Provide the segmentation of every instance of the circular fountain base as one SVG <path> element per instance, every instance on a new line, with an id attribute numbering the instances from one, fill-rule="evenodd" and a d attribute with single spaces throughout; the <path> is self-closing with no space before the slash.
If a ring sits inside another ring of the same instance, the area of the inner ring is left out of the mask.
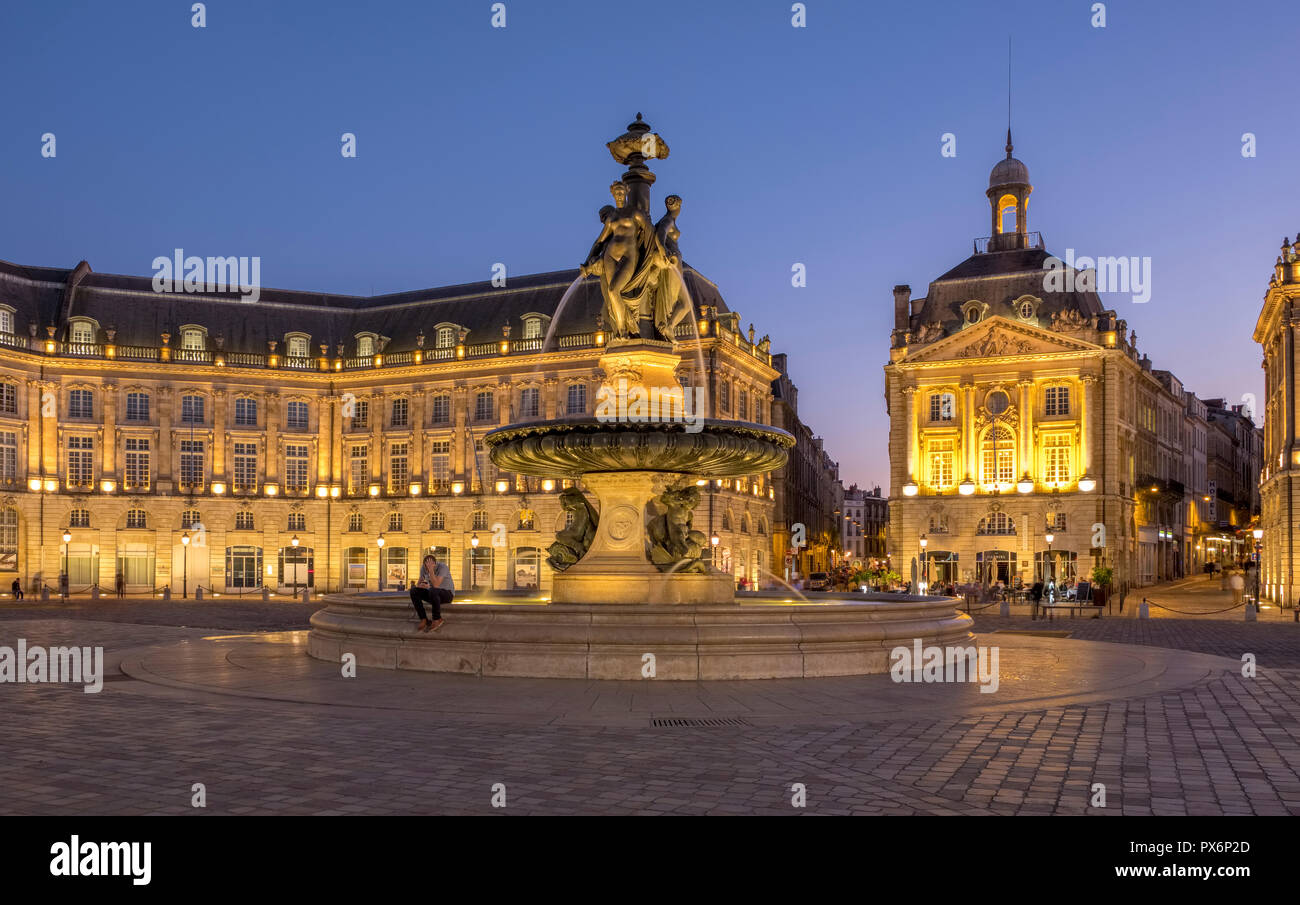
<path id="1" fill-rule="evenodd" d="M 858 675 L 888 672 L 892 648 L 971 643 L 971 617 L 958 612 L 951 598 L 859 595 L 818 595 L 814 602 L 756 595 L 723 605 L 671 604 L 548 603 L 540 598 L 495 598 L 443 607 L 445 624 L 438 633 L 419 633 L 408 598 L 395 595 L 327 596 L 327 607 L 312 616 L 308 652 L 315 658 L 337 662 L 350 653 L 361 666 L 494 676 L 631 680 L 723 680 Z"/>

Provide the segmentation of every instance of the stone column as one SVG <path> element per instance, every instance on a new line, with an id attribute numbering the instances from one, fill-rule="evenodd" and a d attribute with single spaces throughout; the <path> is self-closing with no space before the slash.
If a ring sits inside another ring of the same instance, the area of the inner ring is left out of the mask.
<path id="1" fill-rule="evenodd" d="M 963 430 L 962 435 L 963 457 L 966 473 L 959 481 L 969 478 L 978 484 L 979 480 L 978 463 L 977 458 L 978 453 L 975 435 L 975 408 L 974 399 L 975 387 L 973 383 L 964 383 L 960 386 L 963 396 Z"/>
<path id="2" fill-rule="evenodd" d="M 466 423 L 468 416 L 467 410 L 469 394 L 467 386 L 459 385 L 454 388 L 452 395 L 452 421 L 453 425 L 451 444 L 451 473 L 453 479 L 462 479 L 467 477 L 465 448 L 467 443 Z"/>
<path id="3" fill-rule="evenodd" d="M 1033 416 L 1034 406 L 1034 381 L 1030 378 L 1023 378 L 1016 383 L 1019 390 L 1020 428 L 1018 464 L 1020 473 L 1016 479 L 1027 473 L 1036 478 L 1034 474 Z"/>
<path id="4" fill-rule="evenodd" d="M 370 413 L 370 447 L 369 466 L 371 483 L 382 483 L 381 478 L 384 472 L 382 459 L 384 454 L 383 427 L 385 420 L 384 404 L 385 398 L 383 393 L 377 391 L 371 395 L 369 407 Z"/>
<path id="5" fill-rule="evenodd" d="M 278 393 L 267 393 L 265 399 L 265 433 L 264 437 L 265 459 L 263 483 L 278 483 L 279 435 L 279 429 L 281 398 Z"/>
<path id="6" fill-rule="evenodd" d="M 226 390 L 216 388 L 213 392 L 212 435 L 212 481 L 224 481 L 226 469 L 225 460 L 225 451 L 227 431 L 226 417 L 227 397 Z"/>
<path id="7" fill-rule="evenodd" d="M 1079 421 L 1080 427 L 1079 439 L 1080 448 L 1079 475 L 1087 474 L 1091 475 L 1092 452 L 1091 448 L 1092 434 L 1090 422 L 1093 409 L 1093 388 L 1096 381 L 1095 375 L 1085 373 L 1080 379 L 1083 385 L 1080 401 Z"/>
<path id="8" fill-rule="evenodd" d="M 30 378 L 27 382 L 28 397 L 27 404 L 27 469 L 29 477 L 39 476 L 42 472 L 41 466 L 42 434 L 42 382 Z"/>
<path id="9" fill-rule="evenodd" d="M 173 460 L 176 454 L 176 445 L 173 441 L 172 430 L 172 414 L 173 394 L 169 386 L 158 389 L 159 451 L 157 458 L 159 490 L 170 490 L 173 472 Z"/>
<path id="10" fill-rule="evenodd" d="M 117 385 L 105 382 L 102 386 L 103 396 L 103 442 L 101 448 L 101 477 L 115 479 L 117 467 L 116 460 L 116 440 L 117 434 L 115 428 L 117 404 Z M 160 458 L 164 451 L 160 450 L 155 458 Z"/>
<path id="11" fill-rule="evenodd" d="M 410 421 L 412 433 L 412 441 L 409 462 L 410 481 L 415 482 L 423 482 L 423 466 L 425 459 L 424 446 L 426 419 L 426 402 L 427 394 L 420 389 L 411 393 L 410 400 Z"/>
<path id="12" fill-rule="evenodd" d="M 920 452 L 917 448 L 918 438 L 915 407 L 916 386 L 903 386 L 902 391 L 904 396 L 906 411 L 907 438 L 906 443 L 907 471 L 906 480 L 920 483 L 921 479 L 919 471 Z"/>

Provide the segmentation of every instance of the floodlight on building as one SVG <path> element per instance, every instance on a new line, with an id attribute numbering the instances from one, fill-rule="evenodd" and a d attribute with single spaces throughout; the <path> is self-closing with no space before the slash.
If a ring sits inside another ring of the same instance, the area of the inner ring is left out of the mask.
<path id="1" fill-rule="evenodd" d="M 554 490 L 555 484 L 554 480 L 550 479 L 544 479 L 541 484 L 542 490 L 546 492 L 550 492 Z"/>
<path id="2" fill-rule="evenodd" d="M 44 490 L 47 492 L 55 492 L 58 488 L 58 483 L 57 479 L 51 478 L 44 479 Z"/>
<path id="3" fill-rule="evenodd" d="M 464 481 L 453 481 L 451 484 L 451 491 L 453 495 L 458 495 L 464 492 Z"/>
<path id="4" fill-rule="evenodd" d="M 912 497 L 917 495 L 918 491 L 918 486 L 913 481 L 907 481 L 902 487 L 902 492 L 905 497 Z"/>
<path id="5" fill-rule="evenodd" d="M 1079 478 L 1078 484 L 1079 490 L 1083 492 L 1091 492 L 1095 490 L 1096 486 L 1096 480 L 1087 474 L 1086 474 Z"/>
<path id="6" fill-rule="evenodd" d="M 1019 493 L 1023 494 L 1027 494 L 1033 491 L 1034 487 L 1034 483 L 1031 477 L 1026 473 L 1018 482 L 1016 486 Z"/>
<path id="7" fill-rule="evenodd" d="M 222 482 L 215 482 L 210 485 L 213 495 L 221 495 L 225 493 L 226 485 Z"/>
<path id="8" fill-rule="evenodd" d="M 380 494 L 381 490 L 380 485 L 376 484 L 370 484 L 368 490 L 368 492 L 371 497 L 376 497 Z"/>
<path id="9" fill-rule="evenodd" d="M 966 496 L 973 495 L 976 489 L 975 484 L 969 477 L 959 484 L 959 493 Z"/>
<path id="10" fill-rule="evenodd" d="M 342 488 L 338 485 L 334 485 L 330 487 L 330 497 L 336 499 L 340 497 L 342 492 Z"/>
<path id="11" fill-rule="evenodd" d="M 39 478 L 31 478 L 28 482 L 29 490 L 36 492 L 42 490 L 42 480 Z"/>
<path id="12" fill-rule="evenodd" d="M 105 493 L 113 493 L 116 488 L 115 481 L 106 479 L 101 481 L 101 490 Z"/>
<path id="13" fill-rule="evenodd" d="M 411 496 L 419 496 L 422 491 L 422 486 L 420 482 L 411 482 L 408 489 Z"/>
<path id="14" fill-rule="evenodd" d="M 328 497 L 329 493 L 329 488 L 323 485 L 319 485 L 316 490 L 316 495 L 320 498 L 324 498 Z"/>
<path id="15" fill-rule="evenodd" d="M 274 483 L 268 483 L 264 485 L 264 489 L 266 496 L 272 497 L 278 495 L 278 484 Z"/>
<path id="16" fill-rule="evenodd" d="M 498 479 L 495 484 L 495 488 L 498 493 L 503 493 L 507 492 L 509 485 L 508 481 L 504 479 Z"/>

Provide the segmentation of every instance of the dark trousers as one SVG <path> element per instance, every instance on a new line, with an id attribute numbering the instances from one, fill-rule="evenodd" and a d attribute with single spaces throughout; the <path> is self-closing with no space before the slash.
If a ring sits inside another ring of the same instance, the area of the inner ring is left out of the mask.
<path id="1" fill-rule="evenodd" d="M 16 599 L 24 599 L 24 594 L 21 588 L 15 588 L 13 592 Z"/>
<path id="2" fill-rule="evenodd" d="M 424 602 L 428 602 L 432 613 L 432 620 L 441 619 L 440 608 L 442 604 L 450 603 L 452 598 L 452 592 L 444 589 L 415 587 L 410 590 L 411 601 L 417 613 L 422 620 L 427 619 Z"/>

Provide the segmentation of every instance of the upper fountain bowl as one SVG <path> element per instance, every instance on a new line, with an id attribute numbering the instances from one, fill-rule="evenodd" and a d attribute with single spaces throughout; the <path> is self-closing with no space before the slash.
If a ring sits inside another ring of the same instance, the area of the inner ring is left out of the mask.
<path id="1" fill-rule="evenodd" d="M 748 475 L 775 469 L 784 464 L 796 438 L 775 427 L 746 422 L 703 419 L 694 425 L 680 422 L 648 423 L 607 422 L 588 417 L 569 418 L 513 425 L 491 431 L 483 437 L 494 463 L 502 470 L 542 477 L 577 477 L 590 472 L 655 471 L 693 474 L 715 477 Z"/>

